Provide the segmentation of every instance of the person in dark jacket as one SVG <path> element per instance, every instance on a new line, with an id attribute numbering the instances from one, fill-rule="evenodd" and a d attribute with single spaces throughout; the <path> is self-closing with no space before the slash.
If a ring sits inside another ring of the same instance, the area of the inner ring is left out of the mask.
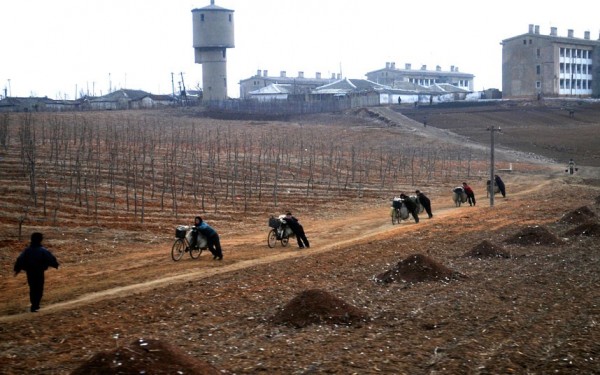
<path id="1" fill-rule="evenodd" d="M 200 224 L 196 225 L 198 231 L 206 237 L 207 241 L 208 248 L 213 256 L 213 260 L 223 260 L 223 255 L 222 250 L 220 242 L 220 238 L 216 230 L 214 229 L 205 222 L 203 220 L 201 217 L 196 217 L 195 221 Z"/>
<path id="2" fill-rule="evenodd" d="M 495 185 L 498 186 L 499 189 L 503 197 L 506 197 L 506 194 L 505 185 L 502 179 L 497 175 L 495 175 Z"/>
<path id="3" fill-rule="evenodd" d="M 29 289 L 29 293 L 31 305 L 30 311 L 35 312 L 39 311 L 44 289 L 45 271 L 50 267 L 58 269 L 59 265 L 56 258 L 49 250 L 42 246 L 43 234 L 35 231 L 31 236 L 31 241 L 29 246 L 18 256 L 14 266 L 14 276 L 17 276 L 22 270 L 26 272 Z"/>
<path id="4" fill-rule="evenodd" d="M 416 202 L 411 199 L 406 195 L 402 192 L 400 195 L 401 200 L 405 203 L 405 205 L 409 212 L 411 214 L 417 224 L 419 221 L 419 219 L 417 211 L 417 206 Z"/>
<path id="5" fill-rule="evenodd" d="M 419 190 L 416 190 L 415 192 L 419 201 L 424 208 L 427 213 L 430 220 L 433 216 L 431 208 L 431 202 L 429 198 L 423 193 Z"/>
<path id="6" fill-rule="evenodd" d="M 306 236 L 302 225 L 300 224 L 298 219 L 293 216 L 291 212 L 287 212 L 285 218 L 287 224 L 293 232 L 295 234 L 299 248 L 310 248 L 309 242 Z"/>
<path id="7" fill-rule="evenodd" d="M 472 206 L 476 205 L 475 195 L 473 189 L 465 182 L 462 183 L 463 187 L 463 188 L 467 196 L 467 200 L 468 200 L 470 206 Z"/>

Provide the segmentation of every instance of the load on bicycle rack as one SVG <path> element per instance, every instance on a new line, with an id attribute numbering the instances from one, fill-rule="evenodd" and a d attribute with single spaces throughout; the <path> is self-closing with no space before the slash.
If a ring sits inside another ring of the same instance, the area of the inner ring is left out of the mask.
<path id="1" fill-rule="evenodd" d="M 274 248 L 277 242 L 280 241 L 281 245 L 284 247 L 288 246 L 289 242 L 289 238 L 295 236 L 293 232 L 286 222 L 285 215 L 280 215 L 276 218 L 271 216 L 268 222 L 269 227 L 272 228 L 269 232 L 267 241 L 269 248 Z"/>
<path id="2" fill-rule="evenodd" d="M 196 259 L 201 255 L 202 251 L 208 248 L 208 245 L 206 237 L 200 233 L 196 233 L 196 227 L 188 225 L 178 225 L 175 230 L 175 236 L 176 238 L 172 248 L 171 254 L 174 261 L 180 260 L 183 256 L 185 252 L 189 252 L 191 258 Z M 197 241 L 194 245 L 194 235 L 197 235 Z"/>
<path id="3" fill-rule="evenodd" d="M 405 203 L 403 198 L 398 197 L 394 197 L 392 201 L 392 205 L 390 209 L 390 214 L 392 222 L 392 225 L 399 223 L 403 220 L 409 219 L 409 211 Z M 423 212 L 424 208 L 421 204 L 417 196 L 408 196 L 407 199 L 411 199 L 416 205 L 416 209 L 417 213 Z"/>

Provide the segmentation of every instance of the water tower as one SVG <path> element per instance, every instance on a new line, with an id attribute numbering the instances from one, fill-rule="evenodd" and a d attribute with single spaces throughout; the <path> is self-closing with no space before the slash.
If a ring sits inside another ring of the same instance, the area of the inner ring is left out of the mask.
<path id="1" fill-rule="evenodd" d="M 193 20 L 193 45 L 195 53 L 195 63 L 202 64 L 203 88 L 203 100 L 223 100 L 227 99 L 227 93 L 226 54 L 227 48 L 234 48 L 234 31 L 233 10 L 229 10 L 215 5 L 213 0 L 211 0 L 211 4 L 205 7 L 192 10 Z"/>

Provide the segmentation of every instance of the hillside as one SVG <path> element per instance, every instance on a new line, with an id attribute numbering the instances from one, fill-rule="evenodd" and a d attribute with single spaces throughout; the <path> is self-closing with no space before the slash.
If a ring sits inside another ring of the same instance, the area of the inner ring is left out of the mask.
<path id="1" fill-rule="evenodd" d="M 600 101 L 570 101 L 546 99 L 540 102 L 505 101 L 495 102 L 484 102 L 479 104 L 459 103 L 450 103 L 443 105 L 422 105 L 416 109 L 411 106 L 395 106 L 390 108 L 420 123 L 426 122 L 428 126 L 444 129 L 462 135 L 475 142 L 486 144 L 490 144 L 490 133 L 485 129 L 492 127 L 503 129 L 494 140 L 499 148 L 511 149 L 543 156 L 565 165 L 571 157 L 580 165 L 600 167 Z"/>
<path id="2" fill-rule="evenodd" d="M 12 263 L 27 241 L 17 237 L 20 204 L 27 203 L 29 180 L 19 172 L 18 126 L 11 127 L 10 146 L 3 148 L 0 262 L 0 367 L 5 374 L 193 373 L 197 374 L 420 373 L 600 373 L 599 251 L 600 169 L 580 161 L 586 153 L 574 157 L 582 167 L 581 174 L 565 175 L 563 163 L 550 163 L 551 154 L 535 155 L 524 145 L 541 144 L 540 128 L 549 132 L 540 149 L 547 150 L 561 130 L 562 112 L 549 111 L 542 125 L 530 119 L 536 114 L 496 114 L 492 111 L 429 112 L 435 121 L 446 124 L 447 129 L 425 126 L 393 111 L 393 107 L 331 115 L 307 116 L 286 122 L 252 121 L 220 121 L 154 112 L 139 115 L 76 119 L 93 137 L 68 126 L 69 117 L 37 118 L 39 152 L 48 152 L 42 173 L 51 175 L 53 151 L 86 156 L 90 166 L 101 165 L 95 160 L 94 144 L 118 139 L 125 155 L 140 138 L 155 146 L 156 158 L 181 156 L 181 165 L 190 166 L 193 154 L 208 171 L 193 176 L 205 183 L 192 200 L 193 185 L 180 184 L 175 199 L 165 193 L 165 208 L 161 208 L 160 189 L 145 202 L 143 223 L 133 205 L 143 193 L 133 194 L 133 183 L 114 197 L 108 193 L 110 183 L 76 189 L 49 187 L 48 212 L 31 206 L 23 231 L 41 230 L 62 267 L 46 272 L 46 290 L 40 313 L 29 313 L 25 275 L 12 276 Z M 507 186 L 507 198 L 498 197 L 491 208 L 485 192 L 488 132 L 478 138 L 471 125 L 488 117 L 497 125 L 504 118 L 514 118 L 501 126 L 508 135 L 520 128 L 519 150 L 498 150 L 501 163 L 514 163 L 514 172 L 502 174 Z M 174 262 L 170 256 L 175 226 L 199 213 L 220 232 L 225 260 L 215 262 L 209 254 Z M 268 216 L 291 208 L 303 223 L 312 248 L 267 247 Z M 434 218 L 391 225 L 388 200 L 401 190 L 409 193 L 420 187 L 432 200 Z M 466 178 L 476 190 L 478 205 L 455 207 L 449 191 Z M 243 171 L 264 173 L 262 196 L 232 182 Z M 59 151 L 39 141 L 51 128 L 50 123 L 75 137 L 58 139 Z M 124 185 L 133 174 L 117 174 L 129 168 L 116 156 L 115 180 Z M 158 162 L 153 183 L 176 174 Z M 184 142 L 192 132 L 215 142 L 191 146 Z M 590 134 L 568 141 L 597 142 Z M 580 129 L 599 127 L 590 118 Z M 113 134 L 113 124 L 129 124 Z M 94 196 L 99 196 L 96 215 L 92 204 Z M 271 196 L 279 184 L 276 204 Z M 158 141 L 164 138 L 180 140 L 175 143 Z M 200 195 L 214 186 L 213 194 Z M 303 149 L 309 153 L 300 164 Z M 228 194 L 215 190 L 221 185 Z"/>

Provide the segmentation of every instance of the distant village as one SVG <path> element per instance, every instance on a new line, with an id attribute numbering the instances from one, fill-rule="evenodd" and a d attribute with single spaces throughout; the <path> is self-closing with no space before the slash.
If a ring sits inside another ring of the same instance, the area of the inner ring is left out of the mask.
<path id="1" fill-rule="evenodd" d="M 233 99 L 227 95 L 227 81 L 221 74 L 226 71 L 224 58 L 217 64 L 203 64 L 203 89 L 174 92 L 170 95 L 157 95 L 139 90 L 120 89 L 98 97 L 84 96 L 75 100 L 55 100 L 45 97 L 20 97 L 0 96 L 0 112 L 45 112 L 148 109 L 183 106 L 202 106 L 212 111 L 259 114 L 287 114 L 333 112 L 353 108 L 386 105 L 409 105 L 430 104 L 488 99 L 515 98 L 537 99 L 557 97 L 569 98 L 600 98 L 599 60 L 600 52 L 600 35 L 594 40 L 589 31 L 585 31 L 582 38 L 576 37 L 572 29 L 567 30 L 567 36 L 559 36 L 557 28 L 551 27 L 549 35 L 541 33 L 539 25 L 530 24 L 528 32 L 503 40 L 502 91 L 494 88 L 482 91 L 474 91 L 474 74 L 460 71 L 455 65 L 445 69 L 438 65 L 431 69 L 424 65 L 415 68 L 409 63 L 399 66 L 394 62 L 386 62 L 384 67 L 365 73 L 366 79 L 352 79 L 336 74 L 324 78 L 319 71 L 309 78 L 302 70 L 293 76 L 284 71 L 272 76 L 267 70 L 259 70 L 252 76 L 240 81 L 239 98 Z M 233 48 L 233 33 L 232 12 L 212 4 L 207 7 L 194 10 L 194 47 L 197 64 L 215 52 L 215 39 L 224 57 L 226 48 Z M 205 25 L 208 16 L 216 16 L 228 32 L 214 33 L 212 27 Z"/>
<path id="2" fill-rule="evenodd" d="M 226 109 L 236 108 L 237 112 L 251 106 L 253 112 L 259 106 L 269 104 L 268 110 L 272 110 L 274 104 L 293 103 L 307 103 L 304 107 L 317 107 L 316 103 L 321 103 L 317 109 L 305 109 L 305 112 L 320 112 L 362 106 L 376 106 L 386 104 L 407 103 L 433 103 L 488 98 L 499 98 L 502 94 L 497 90 L 489 90 L 485 92 L 473 92 L 470 88 L 473 75 L 454 71 L 443 74 L 439 67 L 432 73 L 423 68 L 410 72 L 411 69 L 396 69 L 394 63 L 386 63 L 386 68 L 366 74 L 386 83 L 380 83 L 367 79 L 354 79 L 342 78 L 339 74 L 323 79 L 319 72 L 313 77 L 305 77 L 302 71 L 296 76 L 288 76 L 285 71 L 276 76 L 269 76 L 267 71 L 258 71 L 256 75 L 240 81 L 240 99 L 227 99 L 224 103 L 204 101 L 202 90 L 183 90 L 173 95 L 157 95 L 140 90 L 120 89 L 99 97 L 86 96 L 73 100 L 56 100 L 46 97 L 5 97 L 0 100 L 0 112 L 50 112 L 116 110 L 154 109 L 183 106 L 205 106 Z M 463 80 L 449 81 L 450 76 L 460 77 L 464 75 Z M 333 106 L 321 105 L 328 102 L 338 104 Z M 412 73 L 413 78 L 406 78 L 407 73 Z M 394 77 L 394 73 L 404 76 L 403 78 Z M 348 104 L 340 106 L 344 101 Z M 459 81 L 463 87 L 459 87 Z"/>

